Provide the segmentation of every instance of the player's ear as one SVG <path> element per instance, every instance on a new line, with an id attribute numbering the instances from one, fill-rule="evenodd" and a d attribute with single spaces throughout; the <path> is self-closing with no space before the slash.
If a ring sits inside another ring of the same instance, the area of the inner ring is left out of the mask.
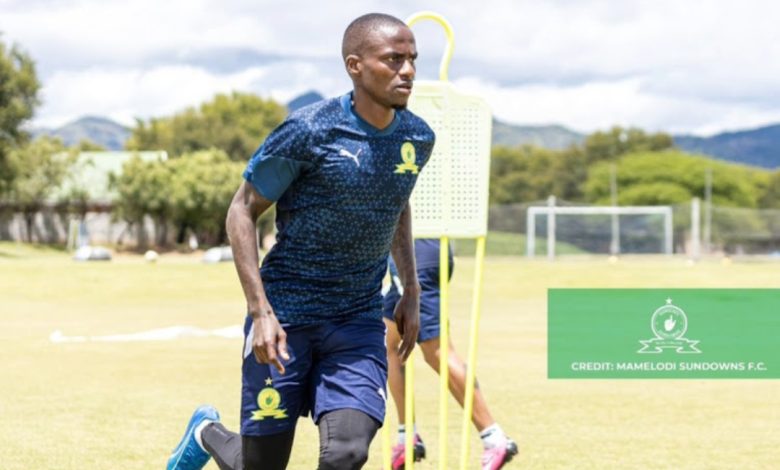
<path id="1" fill-rule="evenodd" d="M 355 54 L 349 54 L 345 59 L 345 65 L 348 72 L 350 76 L 356 77 L 361 75 L 363 66 L 361 60 L 359 56 Z"/>

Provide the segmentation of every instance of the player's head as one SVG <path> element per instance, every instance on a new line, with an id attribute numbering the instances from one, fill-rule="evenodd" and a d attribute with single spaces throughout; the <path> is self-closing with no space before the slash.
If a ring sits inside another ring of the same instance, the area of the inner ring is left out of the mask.
<path id="1" fill-rule="evenodd" d="M 414 35 L 404 22 L 390 15 L 375 13 L 371 13 L 355 19 L 347 28 L 344 34 L 342 45 L 342 53 L 347 71 L 353 82 L 355 89 L 359 90 L 379 104 L 389 108 L 402 109 L 406 107 L 410 95 L 415 74 L 415 61 L 417 53 Z"/>

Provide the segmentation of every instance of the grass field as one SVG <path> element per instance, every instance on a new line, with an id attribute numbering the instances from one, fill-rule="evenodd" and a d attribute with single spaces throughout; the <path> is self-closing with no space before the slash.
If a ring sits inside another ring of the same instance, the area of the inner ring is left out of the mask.
<path id="1" fill-rule="evenodd" d="M 59 252 L 0 243 L 0 417 L 1 469 L 161 469 L 194 407 L 206 401 L 220 408 L 227 427 L 237 428 L 240 378 L 240 340 L 213 338 L 154 342 L 53 344 L 48 338 L 55 329 L 69 335 L 95 335 L 137 332 L 174 325 L 188 325 L 211 329 L 241 323 L 245 305 L 231 264 L 202 265 L 197 258 L 170 255 L 151 266 L 137 256 L 120 256 L 110 263 L 78 264 Z M 722 264 L 716 260 L 688 266 L 683 259 L 635 258 L 608 265 L 605 258 L 563 258 L 553 263 L 513 257 L 488 258 L 477 373 L 493 412 L 507 432 L 518 441 L 522 454 L 506 468 L 553 469 L 742 469 L 777 468 L 780 455 L 780 381 L 670 381 L 600 381 L 548 380 L 546 376 L 546 289 L 552 287 L 780 287 L 780 262 Z M 419 424 L 431 457 L 415 468 L 437 469 L 437 377 L 417 361 Z M 459 258 L 453 283 L 452 331 L 458 350 L 465 354 L 473 258 Z M 301 420 L 290 469 L 315 469 L 318 439 L 310 420 Z M 461 413 L 450 399 L 450 467 L 456 469 Z M 380 470 L 380 441 L 375 439 L 367 469 Z M 478 468 L 479 440 L 472 432 L 472 468 Z"/>
<path id="2" fill-rule="evenodd" d="M 486 253 L 490 256 L 525 256 L 526 252 L 526 235 L 522 234 L 506 232 L 492 231 L 488 235 L 486 241 Z M 455 254 L 461 256 L 474 256 L 475 252 L 475 241 L 472 239 L 459 239 L 454 241 L 455 249 Z M 560 241 L 555 245 L 557 255 L 584 254 L 588 253 L 574 245 Z M 535 252 L 536 256 L 545 256 L 547 253 L 547 237 L 540 237 L 536 239 Z"/>

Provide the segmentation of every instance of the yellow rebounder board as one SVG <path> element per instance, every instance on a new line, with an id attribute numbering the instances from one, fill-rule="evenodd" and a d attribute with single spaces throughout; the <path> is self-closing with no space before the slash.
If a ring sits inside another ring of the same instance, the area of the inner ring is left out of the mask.
<path id="1" fill-rule="evenodd" d="M 487 227 L 492 115 L 487 103 L 480 97 L 461 93 L 448 82 L 448 69 L 454 46 L 454 37 L 451 25 L 440 15 L 430 12 L 419 12 L 406 19 L 410 27 L 422 20 L 434 20 L 443 27 L 447 35 L 447 47 L 441 61 L 438 81 L 416 81 L 409 105 L 410 110 L 424 119 L 436 132 L 436 143 L 430 160 L 419 178 L 411 198 L 413 234 L 417 238 L 440 238 L 440 303 L 441 307 L 440 326 L 439 469 L 447 470 L 447 450 L 448 354 L 449 335 L 448 248 L 450 238 L 476 239 L 475 277 L 469 339 L 466 391 L 461 439 L 460 469 L 468 468 L 470 444 L 469 439 L 475 382 L 475 369 L 482 282 Z M 406 433 L 405 470 L 413 470 L 413 372 L 414 353 L 407 361 L 405 378 L 406 384 L 405 420 L 410 431 Z M 383 433 L 384 469 L 390 469 L 390 433 L 386 425 Z"/>

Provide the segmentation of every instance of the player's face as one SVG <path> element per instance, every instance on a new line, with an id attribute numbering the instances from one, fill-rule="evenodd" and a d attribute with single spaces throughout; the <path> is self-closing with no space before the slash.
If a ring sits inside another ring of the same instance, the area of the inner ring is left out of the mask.
<path id="1" fill-rule="evenodd" d="M 414 36 L 410 29 L 402 26 L 388 25 L 375 32 L 369 37 L 360 61 L 362 65 L 358 80 L 359 84 L 373 100 L 379 104 L 389 108 L 401 109 L 405 108 L 411 93 L 416 70 L 415 65 L 417 54 Z"/>

